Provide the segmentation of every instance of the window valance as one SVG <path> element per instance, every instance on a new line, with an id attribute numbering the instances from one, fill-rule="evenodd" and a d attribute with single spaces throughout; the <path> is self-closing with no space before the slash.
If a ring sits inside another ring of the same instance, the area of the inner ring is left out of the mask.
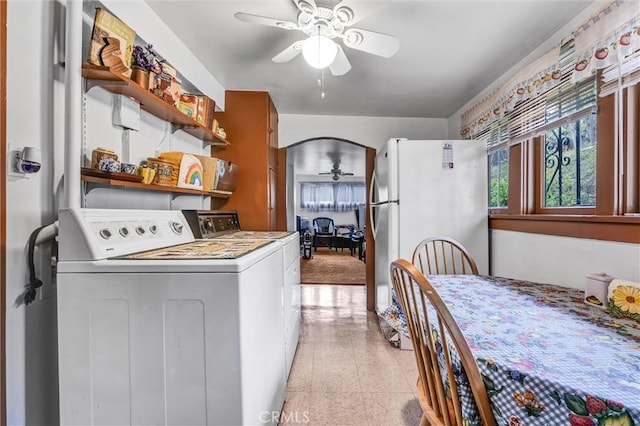
<path id="1" fill-rule="evenodd" d="M 636 0 L 622 1 L 618 0 L 610 4 L 595 15 L 591 17 L 578 27 L 572 34 L 575 41 L 575 63 L 573 73 L 574 83 L 590 76 L 598 69 L 605 68 L 623 61 L 627 56 L 640 49 L 640 6 Z"/>
<path id="2" fill-rule="evenodd" d="M 514 76 L 505 84 L 463 114 L 461 134 L 464 137 L 472 137 L 494 122 L 504 117 L 505 113 L 512 110 L 518 102 L 533 98 L 542 93 L 554 87 L 561 82 L 562 74 L 560 60 L 560 47 L 556 47 L 541 57 L 529 66 Z"/>
<path id="3" fill-rule="evenodd" d="M 632 0 L 626 1 L 617 0 L 609 4 L 574 30 L 567 43 L 563 43 L 562 52 L 560 46 L 555 47 L 521 71 L 504 84 L 462 114 L 461 121 L 461 137 L 472 138 L 483 132 L 493 123 L 503 118 L 507 112 L 512 111 L 517 103 L 538 97 L 560 84 L 569 80 L 573 83 L 592 75 L 596 69 L 608 67 L 612 64 L 616 64 L 640 49 L 640 12 L 637 1 Z M 573 49 L 567 49 L 568 44 Z"/>

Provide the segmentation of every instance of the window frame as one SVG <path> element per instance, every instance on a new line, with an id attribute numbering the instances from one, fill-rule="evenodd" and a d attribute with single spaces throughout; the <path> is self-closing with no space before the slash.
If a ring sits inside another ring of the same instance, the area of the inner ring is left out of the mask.
<path id="1" fill-rule="evenodd" d="M 597 98 L 597 108 L 596 207 L 542 207 L 543 175 L 541 170 L 544 144 L 541 136 L 532 137 L 509 147 L 509 196 L 507 209 L 489 208 L 489 221 L 491 229 L 505 230 L 640 244 L 640 113 L 640 82 L 623 89 L 621 102 L 617 93 Z M 616 134 L 617 127 L 623 132 L 623 147 L 618 146 Z M 617 115 L 616 109 L 623 106 L 622 119 Z"/>
<path id="2" fill-rule="evenodd" d="M 487 198 L 489 209 L 496 211 L 506 211 L 509 207 L 508 203 L 509 201 L 509 194 L 511 183 L 510 175 L 511 169 L 510 157 L 511 153 L 508 145 L 504 144 L 501 144 L 487 150 L 487 169 L 488 189 Z M 508 161 L 507 164 L 507 204 L 502 206 L 491 206 L 491 155 L 502 150 L 507 150 Z"/>
<path id="3" fill-rule="evenodd" d="M 545 162 L 545 135 L 540 135 L 534 138 L 534 143 L 536 155 L 533 171 L 534 175 L 533 178 L 535 182 L 534 192 L 535 196 L 535 202 L 533 210 L 533 214 L 553 214 L 557 215 L 561 214 L 570 215 L 592 215 L 596 214 L 596 206 L 568 206 L 547 207 L 545 204 L 545 172 L 544 168 Z M 585 117 L 589 112 L 579 113 L 568 122 L 573 123 L 578 120 Z M 596 131 L 596 187 L 598 178 L 597 156 L 599 147 L 597 142 L 598 136 Z M 596 204 L 597 206 L 598 201 L 596 188 Z M 596 129 L 598 124 L 596 121 Z M 561 122 L 558 126 L 562 126 Z"/>

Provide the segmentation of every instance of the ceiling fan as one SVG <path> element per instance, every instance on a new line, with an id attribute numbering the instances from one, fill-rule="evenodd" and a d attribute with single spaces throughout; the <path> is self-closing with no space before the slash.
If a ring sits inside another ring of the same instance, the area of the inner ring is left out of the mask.
<path id="1" fill-rule="evenodd" d="M 354 11 L 355 3 L 351 6 L 347 0 L 339 2 L 336 6 L 332 8 L 315 4 L 315 0 L 293 0 L 299 11 L 296 23 L 288 21 L 240 12 L 233 14 L 237 19 L 247 22 L 270 26 L 287 30 L 299 30 L 307 35 L 307 39 L 296 41 L 272 58 L 275 63 L 282 63 L 290 61 L 302 52 L 307 62 L 316 68 L 324 68 L 328 66 L 334 76 L 344 75 L 352 68 L 341 45 L 333 40 L 340 40 L 347 47 L 387 58 L 393 56 L 399 49 L 399 39 L 394 36 L 363 29 L 350 27 L 358 18 Z"/>
<path id="2" fill-rule="evenodd" d="M 346 172 L 342 171 L 339 167 L 339 164 L 335 163 L 334 162 L 332 169 L 328 172 L 322 172 L 318 174 L 321 175 L 333 175 L 332 179 L 336 181 L 340 179 L 340 176 L 352 176 L 355 174 L 351 172 Z"/>

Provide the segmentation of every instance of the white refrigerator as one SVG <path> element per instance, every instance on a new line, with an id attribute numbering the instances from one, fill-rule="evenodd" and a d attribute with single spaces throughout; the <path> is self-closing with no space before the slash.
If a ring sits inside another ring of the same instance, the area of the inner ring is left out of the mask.
<path id="1" fill-rule="evenodd" d="M 427 237 L 446 236 L 460 241 L 469 251 L 477 264 L 480 274 L 488 274 L 488 186 L 486 145 L 481 142 L 469 140 L 411 140 L 394 138 L 389 140 L 377 154 L 375 168 L 370 190 L 370 220 L 376 248 L 375 271 L 375 290 L 376 311 L 380 314 L 388 308 L 391 302 L 390 263 L 400 257 L 411 261 L 412 253 L 419 242 Z"/>

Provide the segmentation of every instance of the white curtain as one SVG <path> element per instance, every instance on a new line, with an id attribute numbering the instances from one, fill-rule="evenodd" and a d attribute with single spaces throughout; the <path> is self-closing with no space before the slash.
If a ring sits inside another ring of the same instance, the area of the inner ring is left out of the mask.
<path id="1" fill-rule="evenodd" d="M 336 206 L 335 211 L 343 212 L 355 210 L 359 205 L 363 205 L 365 202 L 365 188 L 364 184 L 356 183 L 338 183 L 336 189 Z"/>
<path id="2" fill-rule="evenodd" d="M 327 211 L 343 212 L 355 210 L 359 206 L 365 204 L 366 199 L 365 186 L 363 183 L 351 182 L 345 182 L 337 183 L 330 182 L 326 183 L 301 183 L 301 188 L 300 207 L 310 212 Z"/>

